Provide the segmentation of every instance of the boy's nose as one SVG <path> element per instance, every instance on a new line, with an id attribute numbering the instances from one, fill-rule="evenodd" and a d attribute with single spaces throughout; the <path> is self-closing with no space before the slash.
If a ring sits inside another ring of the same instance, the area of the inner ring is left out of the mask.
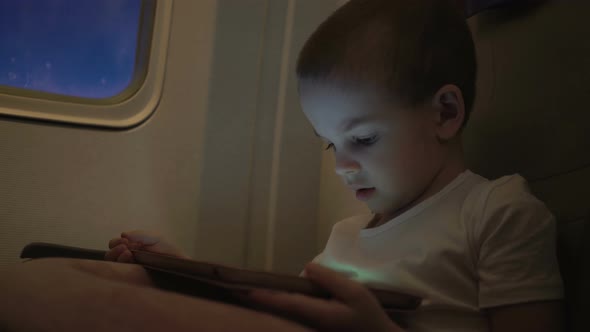
<path id="1" fill-rule="evenodd" d="M 342 176 L 351 175 L 355 174 L 359 172 L 361 168 L 359 163 L 352 159 L 343 157 L 337 155 L 335 158 L 336 165 L 335 166 L 335 170 L 338 175 Z"/>

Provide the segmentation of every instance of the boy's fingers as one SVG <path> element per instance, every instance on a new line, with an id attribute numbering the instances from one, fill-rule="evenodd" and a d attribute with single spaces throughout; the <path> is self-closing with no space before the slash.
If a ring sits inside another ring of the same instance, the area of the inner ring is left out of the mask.
<path id="1" fill-rule="evenodd" d="M 310 263 L 305 266 L 306 277 L 315 282 L 328 291 L 337 299 L 349 305 L 357 305 L 366 303 L 372 300 L 372 296 L 369 290 L 364 286 L 358 282 L 349 279 L 345 277 L 340 273 L 315 263 Z"/>
<path id="2" fill-rule="evenodd" d="M 145 231 L 139 230 L 132 230 L 134 231 L 123 232 L 120 237 L 127 239 L 132 242 L 139 242 L 143 244 L 144 245 L 153 245 L 159 242 L 160 241 L 160 237 L 154 234 Z"/>
<path id="3" fill-rule="evenodd" d="M 132 253 L 130 251 L 126 249 L 117 259 L 117 262 L 128 263 L 134 262 Z"/>
<path id="4" fill-rule="evenodd" d="M 349 310 L 344 304 L 327 300 L 314 298 L 300 294 L 293 293 L 277 292 L 258 289 L 253 291 L 248 295 L 248 299 L 273 311 L 277 311 L 286 314 L 290 317 L 305 321 L 315 326 L 319 326 L 325 323 L 330 324 L 326 321 L 332 317 L 342 317 L 345 312 Z"/>
<path id="5" fill-rule="evenodd" d="M 118 237 L 120 238 L 115 238 L 110 240 L 109 243 L 109 249 L 113 249 L 115 247 L 120 244 L 125 244 L 126 246 L 129 242 L 127 239 Z"/>
<path id="6" fill-rule="evenodd" d="M 107 252 L 104 259 L 108 261 L 117 261 L 118 257 L 128 248 L 123 244 L 121 244 L 116 246 Z"/>

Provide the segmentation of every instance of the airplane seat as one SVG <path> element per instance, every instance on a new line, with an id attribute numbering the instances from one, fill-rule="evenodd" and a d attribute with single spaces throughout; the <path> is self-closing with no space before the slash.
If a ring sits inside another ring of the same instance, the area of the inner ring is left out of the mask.
<path id="1" fill-rule="evenodd" d="M 476 104 L 464 134 L 465 152 L 469 168 L 491 179 L 508 174 L 519 173 L 527 179 L 534 194 L 544 202 L 556 217 L 558 228 L 558 255 L 566 292 L 565 306 L 567 331 L 590 331 L 590 319 L 583 316 L 585 308 L 590 308 L 590 109 L 590 41 L 587 37 L 590 31 L 587 21 L 590 14 L 590 1 L 567 2 L 561 1 L 519 1 L 519 5 L 508 5 L 479 13 L 469 19 L 478 54 L 478 94 Z"/>

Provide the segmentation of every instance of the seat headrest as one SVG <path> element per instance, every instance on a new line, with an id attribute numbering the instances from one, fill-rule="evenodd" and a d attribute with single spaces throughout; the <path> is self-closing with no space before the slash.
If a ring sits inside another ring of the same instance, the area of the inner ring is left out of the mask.
<path id="1" fill-rule="evenodd" d="M 590 94 L 590 27 L 587 23 L 590 12 L 590 1 L 549 1 L 533 7 L 527 11 L 509 6 L 482 12 L 469 20 L 478 53 L 478 94 L 473 113 L 464 133 L 465 152 L 469 168 L 492 179 L 507 174 L 520 173 L 534 185 L 538 184 L 546 195 L 554 195 L 556 189 L 573 191 L 577 195 L 590 196 L 590 110 L 587 105 Z M 586 211 L 581 209 L 567 212 L 579 216 Z M 550 182 L 555 178 L 560 178 L 559 183 Z M 569 183 L 567 190 L 562 181 Z"/>

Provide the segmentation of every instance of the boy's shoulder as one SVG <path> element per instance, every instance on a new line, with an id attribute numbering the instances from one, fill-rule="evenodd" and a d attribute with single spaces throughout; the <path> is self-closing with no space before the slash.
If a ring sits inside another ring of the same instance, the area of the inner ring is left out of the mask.
<path id="1" fill-rule="evenodd" d="M 531 191 L 525 178 L 518 174 L 503 176 L 494 180 L 488 180 L 476 174 L 475 175 L 480 180 L 473 186 L 464 203 L 465 207 L 472 207 L 477 210 L 484 212 L 494 207 L 499 208 L 511 206 L 532 205 L 536 206 L 540 205 L 545 206 Z"/>
<path id="2" fill-rule="evenodd" d="M 463 216 L 471 221 L 472 230 L 481 237 L 487 237 L 503 228 L 535 231 L 533 230 L 541 228 L 551 228 L 555 220 L 551 212 L 542 201 L 537 198 L 531 191 L 527 182 L 522 176 L 515 174 L 492 180 L 485 180 L 480 182 L 472 188 L 463 205 Z"/>

